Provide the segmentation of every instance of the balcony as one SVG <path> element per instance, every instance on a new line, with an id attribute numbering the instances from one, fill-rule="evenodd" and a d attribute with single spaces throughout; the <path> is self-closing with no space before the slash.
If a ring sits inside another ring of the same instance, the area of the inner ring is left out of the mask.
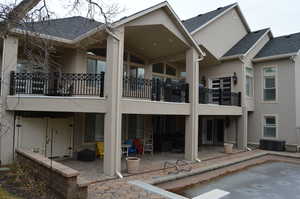
<path id="1" fill-rule="evenodd" d="M 237 93 L 232 92 L 224 90 L 225 89 L 216 89 L 200 88 L 199 91 L 199 103 L 202 104 L 214 104 L 228 106 L 241 106 L 241 92 Z"/>
<path id="2" fill-rule="evenodd" d="M 25 95 L 32 95 L 55 96 L 66 96 L 64 97 L 73 96 L 95 96 L 104 97 L 104 73 L 98 74 L 71 73 L 15 73 L 13 70 L 10 75 L 10 95 L 14 95 L 18 94 Z"/>
<path id="3" fill-rule="evenodd" d="M 188 99 L 189 95 L 188 93 L 189 89 L 188 84 L 182 81 L 172 80 L 168 79 L 164 81 L 158 79 L 154 79 L 150 80 L 150 79 L 137 78 L 127 77 L 123 77 L 123 97 L 130 98 L 142 99 L 154 101 L 174 102 L 181 103 L 188 103 Z"/>

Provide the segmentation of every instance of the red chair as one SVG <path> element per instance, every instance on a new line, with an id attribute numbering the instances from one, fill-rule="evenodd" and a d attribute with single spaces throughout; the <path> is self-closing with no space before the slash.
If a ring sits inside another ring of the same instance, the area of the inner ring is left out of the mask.
<path id="1" fill-rule="evenodd" d="M 140 140 L 139 139 L 135 139 L 133 142 L 133 144 L 135 147 L 137 151 L 137 154 L 143 154 L 143 145 L 142 145 Z"/>

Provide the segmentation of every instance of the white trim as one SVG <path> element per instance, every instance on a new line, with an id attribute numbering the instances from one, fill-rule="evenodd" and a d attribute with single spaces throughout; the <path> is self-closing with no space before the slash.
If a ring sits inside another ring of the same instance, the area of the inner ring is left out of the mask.
<path id="1" fill-rule="evenodd" d="M 261 103 L 264 104 L 274 104 L 278 103 L 278 66 L 276 65 L 266 65 L 261 68 L 261 79 L 262 77 L 261 82 Z M 274 68 L 276 69 L 275 76 L 275 93 L 276 91 L 275 95 L 276 99 L 271 101 L 266 101 L 264 98 L 264 93 L 265 81 L 265 77 L 264 72 L 265 68 Z"/>
<path id="2" fill-rule="evenodd" d="M 264 57 L 258 58 L 254 58 L 252 61 L 255 63 L 267 61 L 278 59 L 288 58 L 293 56 L 297 56 L 299 54 L 299 50 L 298 52 L 289 53 L 285 54 L 275 55 Z"/>
<path id="3" fill-rule="evenodd" d="M 279 125 L 279 118 L 278 114 L 262 114 L 261 123 L 261 135 L 262 139 L 266 139 L 277 140 L 279 137 L 278 133 Z M 265 137 L 264 134 L 265 121 L 265 117 L 269 117 L 267 116 L 271 117 L 275 117 L 276 132 L 276 136 L 274 137 Z"/>
<path id="4" fill-rule="evenodd" d="M 249 99 L 253 99 L 255 97 L 254 94 L 255 90 L 254 89 L 254 68 L 249 66 L 245 66 L 245 94 L 246 94 L 245 96 Z M 248 75 L 251 79 L 252 77 L 252 90 L 251 88 L 252 92 L 252 96 L 247 95 L 247 77 Z M 247 73 L 247 68 L 252 69 L 252 74 Z"/>

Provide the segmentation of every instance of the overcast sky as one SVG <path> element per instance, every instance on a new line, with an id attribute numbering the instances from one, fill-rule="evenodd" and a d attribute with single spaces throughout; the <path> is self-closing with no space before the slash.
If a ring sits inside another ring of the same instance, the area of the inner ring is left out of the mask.
<path id="1" fill-rule="evenodd" d="M 238 2 L 246 19 L 250 26 L 251 30 L 255 30 L 264 28 L 271 27 L 272 31 L 275 36 L 283 35 L 300 32 L 300 0 L 169 0 L 169 2 L 177 14 L 182 19 L 186 19 L 197 15 L 206 12 L 213 10 L 219 7 L 228 5 L 232 3 Z M 162 2 L 162 0 L 102 0 L 105 2 L 118 2 L 120 6 L 126 9 L 119 18 L 123 16 L 129 15 L 156 4 Z M 64 17 L 68 15 L 65 10 L 60 4 L 62 2 L 73 1 L 71 0 L 48 0 L 51 5 L 51 9 L 56 11 L 59 17 Z M 5 2 L 12 1 L 14 0 L 0 0 L 0 2 Z"/>

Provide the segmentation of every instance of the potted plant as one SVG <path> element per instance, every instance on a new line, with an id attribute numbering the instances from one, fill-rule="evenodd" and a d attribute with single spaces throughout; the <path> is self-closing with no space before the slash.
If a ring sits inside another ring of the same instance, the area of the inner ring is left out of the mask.
<path id="1" fill-rule="evenodd" d="M 140 162 L 140 158 L 136 157 L 127 157 L 126 159 L 127 165 L 127 169 L 129 174 L 137 173 L 139 170 Z"/>
<path id="2" fill-rule="evenodd" d="M 233 147 L 233 144 L 229 143 L 224 143 L 224 152 L 228 154 L 232 153 L 233 149 L 232 151 Z"/>

